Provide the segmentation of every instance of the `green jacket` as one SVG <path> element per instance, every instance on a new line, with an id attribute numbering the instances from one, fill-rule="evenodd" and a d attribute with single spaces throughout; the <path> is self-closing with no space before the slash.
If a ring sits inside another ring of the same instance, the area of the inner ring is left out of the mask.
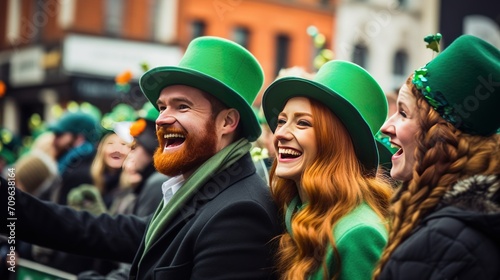
<path id="1" fill-rule="evenodd" d="M 388 234 L 381 220 L 371 208 L 365 203 L 363 203 L 339 221 L 334 228 L 333 233 L 334 238 L 341 261 L 340 280 L 356 280 L 371 279 L 373 271 L 387 242 Z M 331 276 L 335 267 L 333 249 L 329 246 L 327 250 L 327 266 Z M 320 268 L 308 279 L 325 279 L 323 270 Z"/>

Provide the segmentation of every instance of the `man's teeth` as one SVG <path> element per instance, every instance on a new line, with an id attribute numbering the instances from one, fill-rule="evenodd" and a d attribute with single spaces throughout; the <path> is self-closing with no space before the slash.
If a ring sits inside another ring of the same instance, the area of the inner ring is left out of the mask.
<path id="1" fill-rule="evenodd" d="M 298 156 L 302 154 L 298 152 L 291 149 L 281 149 L 280 147 L 279 152 L 281 154 L 290 154 L 288 155 Z"/>
<path id="2" fill-rule="evenodd" d="M 173 133 L 169 134 L 164 134 L 163 137 L 164 139 L 179 138 L 185 138 L 184 135 L 180 134 Z"/>

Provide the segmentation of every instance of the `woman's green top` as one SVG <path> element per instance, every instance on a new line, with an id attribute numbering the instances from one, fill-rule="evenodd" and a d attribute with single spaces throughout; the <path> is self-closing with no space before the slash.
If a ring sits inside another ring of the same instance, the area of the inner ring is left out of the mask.
<path id="1" fill-rule="evenodd" d="M 333 229 L 333 235 L 339 255 L 341 259 L 340 266 L 340 280 L 356 280 L 371 279 L 373 271 L 387 242 L 388 234 L 383 222 L 376 214 L 366 203 L 362 203 L 338 222 Z M 328 244 L 326 260 L 328 272 L 326 276 L 322 265 L 308 278 L 312 280 L 321 279 L 330 279 L 336 268 L 332 247 Z M 291 219 L 295 210 L 299 211 L 304 207 L 300 205 L 298 196 L 290 204 L 287 209 L 285 219 L 288 232 L 291 234 Z"/>

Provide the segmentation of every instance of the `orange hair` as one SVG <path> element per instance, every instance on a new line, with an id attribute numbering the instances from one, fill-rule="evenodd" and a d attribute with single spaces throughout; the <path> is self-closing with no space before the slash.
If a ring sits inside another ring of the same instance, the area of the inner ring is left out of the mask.
<path id="1" fill-rule="evenodd" d="M 449 188 L 459 180 L 479 174 L 489 175 L 494 174 L 500 174 L 500 135 L 494 135 L 487 137 L 465 134 L 443 119 L 436 111 L 431 108 L 423 96 L 413 84 L 412 75 L 405 81 L 412 94 L 416 99 L 416 106 L 419 110 L 420 130 L 415 137 L 418 146 L 414 152 L 415 164 L 412 170 L 412 179 L 402 185 L 392 200 L 391 228 L 387 246 L 374 273 L 374 279 L 377 279 L 395 249 L 409 237 L 412 231 L 420 222 L 426 216 L 435 208 Z"/>
<path id="2" fill-rule="evenodd" d="M 328 243 L 332 246 L 336 259 L 341 261 L 332 235 L 333 229 L 337 222 L 363 202 L 367 203 L 383 221 L 388 217 L 389 200 L 393 190 L 385 179 L 373 175 L 372 171 L 366 172 L 357 159 L 351 139 L 345 127 L 335 115 L 324 105 L 317 101 L 310 99 L 317 145 L 318 149 L 317 157 L 312 164 L 305 169 L 301 182 L 303 191 L 309 199 L 308 204 L 292 218 L 293 239 L 288 232 L 279 236 L 278 269 L 282 279 L 305 279 L 321 266 L 328 273 L 325 260 Z M 270 182 L 272 195 L 277 204 L 281 206 L 283 213 L 292 199 L 299 194 L 294 181 L 280 178 L 275 175 L 277 164 L 275 160 L 270 173 Z M 337 267 L 335 275 L 329 275 L 334 279 L 339 273 L 339 261 L 336 261 Z"/>

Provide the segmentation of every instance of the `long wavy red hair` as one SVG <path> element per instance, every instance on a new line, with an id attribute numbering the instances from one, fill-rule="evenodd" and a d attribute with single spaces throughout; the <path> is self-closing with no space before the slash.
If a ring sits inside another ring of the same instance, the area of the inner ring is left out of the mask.
<path id="1" fill-rule="evenodd" d="M 487 137 L 470 135 L 462 132 L 446 121 L 433 109 L 429 105 L 422 95 L 411 82 L 413 76 L 409 76 L 406 82 L 416 100 L 416 105 L 419 111 L 419 120 L 421 129 L 415 136 L 417 147 L 414 153 L 415 163 L 412 172 L 412 180 L 404 182 L 392 200 L 391 227 L 387 246 L 374 273 L 374 279 L 378 278 L 384 266 L 398 246 L 408 238 L 413 230 L 423 218 L 433 211 L 449 188 L 458 181 L 477 174 L 500 174 L 500 135 L 494 135 Z"/>
<path id="2" fill-rule="evenodd" d="M 278 269 L 282 279 L 304 279 L 321 267 L 328 274 L 325 260 L 328 243 L 332 246 L 338 265 L 341 261 L 332 234 L 332 229 L 339 220 L 363 202 L 367 203 L 377 214 L 382 220 L 386 220 L 388 216 L 389 201 L 392 194 L 392 189 L 387 181 L 379 176 L 375 176 L 374 170 L 364 170 L 356 156 L 351 139 L 346 129 L 339 119 L 323 104 L 310 99 L 318 153 L 317 157 L 311 165 L 306 168 L 302 176 L 301 187 L 309 199 L 308 203 L 300 212 L 293 216 L 292 221 L 293 239 L 289 233 L 285 233 L 279 236 L 279 247 L 277 259 Z M 275 175 L 277 164 L 275 160 L 270 172 L 270 181 L 272 196 L 283 212 L 292 199 L 299 194 L 294 181 L 280 178 Z M 328 276 L 333 280 L 339 275 L 340 265 L 336 266 L 335 275 Z"/>

